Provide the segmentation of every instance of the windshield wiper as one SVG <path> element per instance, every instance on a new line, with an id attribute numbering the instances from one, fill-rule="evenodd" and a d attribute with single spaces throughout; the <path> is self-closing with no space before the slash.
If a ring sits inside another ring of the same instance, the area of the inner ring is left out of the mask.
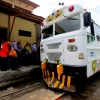
<path id="1" fill-rule="evenodd" d="M 78 19 L 72 18 L 68 18 L 69 21 L 70 19 L 73 20 L 80 20 Z"/>

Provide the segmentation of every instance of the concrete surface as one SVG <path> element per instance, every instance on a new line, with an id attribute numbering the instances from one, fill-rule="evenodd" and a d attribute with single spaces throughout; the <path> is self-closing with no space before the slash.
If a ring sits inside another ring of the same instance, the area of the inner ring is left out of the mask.
<path id="1" fill-rule="evenodd" d="M 40 68 L 40 66 L 35 66 L 31 65 L 33 66 L 22 66 L 22 68 L 20 68 L 17 70 L 12 70 L 10 69 L 6 71 L 0 71 L 0 83 L 6 82 L 20 78 L 22 78 L 30 75 L 34 75 L 36 69 Z"/>

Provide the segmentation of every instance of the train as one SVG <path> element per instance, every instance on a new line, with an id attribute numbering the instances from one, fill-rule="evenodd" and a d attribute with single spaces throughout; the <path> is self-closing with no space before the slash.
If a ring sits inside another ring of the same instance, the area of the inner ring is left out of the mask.
<path id="1" fill-rule="evenodd" d="M 49 87 L 66 91 L 75 92 L 76 92 L 77 88 L 81 83 L 83 79 L 86 79 L 90 77 L 96 73 L 100 71 L 100 27 L 91 17 L 91 13 L 79 5 L 75 4 L 67 6 L 66 6 L 59 9 L 52 13 L 44 19 L 42 23 L 41 24 L 41 32 L 40 51 L 40 59 L 41 63 L 42 77 L 44 81 Z"/>

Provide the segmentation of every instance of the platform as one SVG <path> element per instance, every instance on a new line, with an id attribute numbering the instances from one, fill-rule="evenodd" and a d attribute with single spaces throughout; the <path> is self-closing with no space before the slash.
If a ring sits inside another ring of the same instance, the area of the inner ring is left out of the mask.
<path id="1" fill-rule="evenodd" d="M 30 65 L 32 66 L 20 66 L 22 67 L 16 70 L 12 70 L 10 69 L 6 71 L 0 71 L 0 86 L 4 83 L 5 83 L 16 80 L 24 78 L 23 79 L 25 79 L 27 77 L 33 76 L 37 77 L 41 76 L 41 70 L 40 66 Z"/>

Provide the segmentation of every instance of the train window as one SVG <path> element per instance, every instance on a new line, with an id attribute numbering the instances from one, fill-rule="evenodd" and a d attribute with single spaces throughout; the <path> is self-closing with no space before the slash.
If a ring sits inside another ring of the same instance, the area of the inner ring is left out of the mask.
<path id="1" fill-rule="evenodd" d="M 80 28 L 80 15 L 78 14 L 76 15 L 75 15 L 71 17 L 65 19 L 56 23 L 55 24 L 55 35 L 62 34 L 64 33 L 73 31 L 81 29 Z"/>
<path id="2" fill-rule="evenodd" d="M 91 35 L 95 36 L 94 30 L 94 26 L 92 21 L 91 23 L 91 27 L 90 25 L 91 33 Z"/>
<path id="3" fill-rule="evenodd" d="M 91 42 L 95 41 L 95 35 L 93 22 L 91 22 L 91 26 L 88 26 L 87 29 L 87 43 L 91 43 Z"/>
<path id="4" fill-rule="evenodd" d="M 45 39 L 49 37 L 53 36 L 53 25 L 52 25 L 47 28 L 43 30 L 42 31 L 43 39 Z"/>
<path id="5" fill-rule="evenodd" d="M 100 41 L 100 36 L 97 35 L 97 41 Z"/>
<path id="6" fill-rule="evenodd" d="M 100 26 L 99 26 L 96 24 L 94 24 L 94 29 L 96 34 L 95 34 L 97 41 L 100 41 Z"/>
<path id="7" fill-rule="evenodd" d="M 87 36 L 87 43 L 90 43 L 94 41 L 95 39 L 95 37 L 89 34 Z"/>

